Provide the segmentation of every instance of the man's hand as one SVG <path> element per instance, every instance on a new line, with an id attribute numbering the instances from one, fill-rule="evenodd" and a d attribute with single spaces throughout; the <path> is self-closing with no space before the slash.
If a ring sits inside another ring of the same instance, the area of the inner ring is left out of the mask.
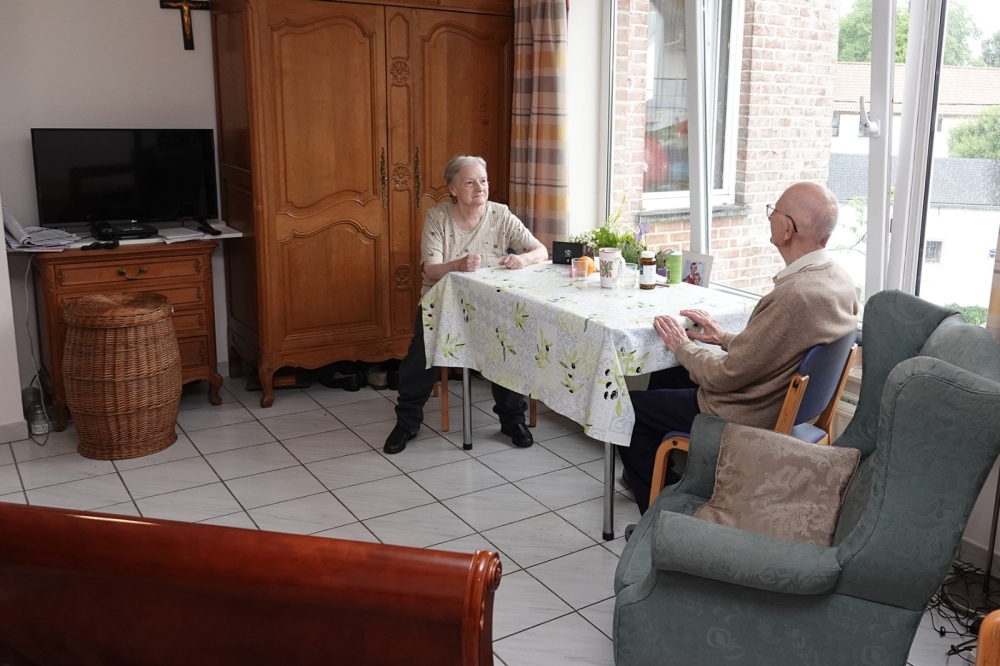
<path id="1" fill-rule="evenodd" d="M 511 254 L 507 254 L 501 259 L 500 264 L 512 270 L 521 269 L 527 265 L 519 255 Z"/>
<path id="2" fill-rule="evenodd" d="M 702 327 L 702 332 L 698 332 L 693 330 L 687 332 L 688 336 L 692 339 L 710 344 L 721 345 L 724 339 L 725 332 L 714 319 L 713 317 L 704 310 L 696 309 L 680 311 L 680 315 L 688 317 L 694 322 Z"/>
<path id="3" fill-rule="evenodd" d="M 464 272 L 475 272 L 480 267 L 482 260 L 482 255 L 471 253 L 457 261 L 457 270 Z"/>
<path id="4" fill-rule="evenodd" d="M 663 315 L 654 317 L 653 324 L 655 329 L 670 351 L 674 353 L 680 345 L 688 340 L 688 334 L 673 316 L 666 315 Z"/>

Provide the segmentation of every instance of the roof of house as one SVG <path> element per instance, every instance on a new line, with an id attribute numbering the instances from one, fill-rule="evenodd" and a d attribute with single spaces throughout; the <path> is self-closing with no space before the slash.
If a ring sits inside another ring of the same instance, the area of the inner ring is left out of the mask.
<path id="1" fill-rule="evenodd" d="M 1000 208 L 1000 162 L 987 159 L 940 158 L 933 161 L 930 201 L 932 206 L 942 206 L 976 208 Z M 863 154 L 831 154 L 829 186 L 841 203 L 845 203 L 856 197 L 868 198 L 868 156 Z M 897 158 L 893 156 L 892 179 L 895 180 Z"/>
<path id="2" fill-rule="evenodd" d="M 1000 105 L 1000 68 L 970 67 L 942 67 L 938 106 L 938 115 L 950 117 L 965 117 L 979 115 L 985 107 Z M 859 96 L 870 99 L 871 63 L 838 62 L 837 66 L 834 108 L 835 113 L 859 114 Z M 894 71 L 893 92 L 893 108 L 896 115 L 901 113 L 905 75 L 905 65 L 897 64 Z"/>

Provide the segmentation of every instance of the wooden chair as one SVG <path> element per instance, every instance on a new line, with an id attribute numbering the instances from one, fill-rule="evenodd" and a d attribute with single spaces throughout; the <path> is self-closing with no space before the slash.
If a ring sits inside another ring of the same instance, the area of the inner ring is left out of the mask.
<path id="1" fill-rule="evenodd" d="M 975 666 L 1000 666 L 1000 609 L 988 614 L 982 622 L 979 630 Z"/>
<path id="2" fill-rule="evenodd" d="M 853 332 L 839 340 L 825 345 L 818 345 L 809 350 L 796 373 L 791 380 L 774 430 L 808 442 L 829 445 L 832 441 L 832 424 L 840 398 L 857 357 L 858 345 L 854 343 L 857 333 Z M 656 452 L 650 494 L 651 505 L 663 489 L 666 479 L 668 457 L 673 450 L 689 451 L 689 433 L 671 432 L 666 434 Z"/>
<path id="3" fill-rule="evenodd" d="M 442 412 L 442 431 L 448 432 L 450 427 L 448 409 L 448 368 L 442 366 L 440 383 L 442 390 L 441 396 Z M 537 402 L 535 398 L 529 398 L 529 418 L 528 423 L 529 427 L 535 427 L 537 423 Z M 439 393 L 439 388 L 438 383 L 435 383 L 432 394 L 436 398 Z"/>
<path id="4" fill-rule="evenodd" d="M 149 666 L 184 664 L 244 665 L 249 664 L 392 664 L 492 666 L 493 596 L 502 578 L 498 555 L 485 550 L 467 554 L 195 524 L 0 503 L 0 663 L 57 666 L 84 664 L 130 664 Z"/>

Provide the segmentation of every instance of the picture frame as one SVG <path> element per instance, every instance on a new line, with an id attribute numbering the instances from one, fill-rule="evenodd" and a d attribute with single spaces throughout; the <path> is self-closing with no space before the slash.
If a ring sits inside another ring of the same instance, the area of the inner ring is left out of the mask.
<path id="1" fill-rule="evenodd" d="M 708 287 L 710 283 L 710 277 L 713 260 L 711 255 L 704 254 L 688 251 L 682 252 L 682 274 L 681 281 L 695 286 Z"/>

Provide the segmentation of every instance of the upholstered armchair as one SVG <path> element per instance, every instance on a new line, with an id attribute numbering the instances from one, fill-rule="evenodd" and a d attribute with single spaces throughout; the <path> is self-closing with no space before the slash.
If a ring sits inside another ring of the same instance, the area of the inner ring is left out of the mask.
<path id="1" fill-rule="evenodd" d="M 971 509 L 1000 450 L 1000 344 L 986 329 L 964 324 L 959 314 L 899 292 L 882 292 L 867 301 L 863 332 L 863 380 L 856 415 L 834 445 L 860 449 L 862 460 L 847 489 L 831 546 L 823 547 L 767 537 L 694 518 L 691 514 L 712 496 L 724 420 L 702 415 L 694 423 L 687 471 L 681 481 L 663 491 L 638 524 L 623 553 L 615 577 L 614 649 L 618 666 L 681 664 L 685 665 L 903 665 L 926 604 L 942 582 L 957 549 Z"/>

